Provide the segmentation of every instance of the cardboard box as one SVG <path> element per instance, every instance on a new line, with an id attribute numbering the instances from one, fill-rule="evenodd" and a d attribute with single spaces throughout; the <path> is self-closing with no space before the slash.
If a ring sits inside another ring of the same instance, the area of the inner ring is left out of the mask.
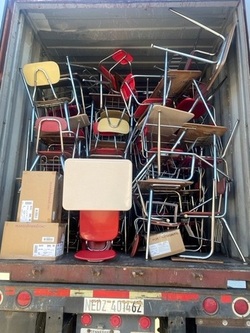
<path id="1" fill-rule="evenodd" d="M 64 252 L 65 234 L 65 225 L 57 223 L 25 223 L 6 221 L 4 227 L 1 249 L 1 259 L 24 259 L 28 260 L 32 259 L 39 260 L 54 260 L 62 256 Z"/>
<path id="2" fill-rule="evenodd" d="M 22 177 L 20 198 L 19 199 L 17 218 L 17 221 L 22 222 L 61 222 L 62 204 L 62 188 L 63 184 L 62 175 L 61 175 L 54 171 L 24 171 Z"/>
<path id="3" fill-rule="evenodd" d="M 160 233 L 152 235 L 150 235 L 149 240 L 149 253 L 152 259 L 153 260 L 170 256 L 180 253 L 185 251 L 185 247 L 179 229 L 169 231 Z"/>

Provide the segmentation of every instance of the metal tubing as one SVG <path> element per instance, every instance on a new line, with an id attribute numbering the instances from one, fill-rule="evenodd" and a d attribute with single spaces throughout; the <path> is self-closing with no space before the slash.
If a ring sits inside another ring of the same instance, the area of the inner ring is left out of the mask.
<path id="1" fill-rule="evenodd" d="M 230 144 L 231 144 L 232 139 L 234 135 L 236 129 L 239 123 L 239 119 L 238 118 L 235 124 L 228 140 L 225 148 L 224 149 L 223 153 L 221 157 L 222 158 L 224 158 L 226 154 Z"/>
<path id="2" fill-rule="evenodd" d="M 219 219 L 224 223 L 224 224 L 234 244 L 244 264 L 246 265 L 248 264 L 244 256 L 235 239 L 228 225 L 226 220 L 223 217 Z"/>
<path id="3" fill-rule="evenodd" d="M 196 81 L 194 79 L 193 82 L 195 86 L 202 101 L 212 121 L 215 126 L 216 124 L 214 118 L 212 115 L 212 114 L 208 106 L 206 101 L 205 100 L 199 87 Z"/>
<path id="4" fill-rule="evenodd" d="M 217 32 L 206 26 L 199 22 L 184 15 L 176 11 L 171 8 L 169 8 L 170 11 L 178 15 L 195 24 L 196 25 L 197 25 L 213 34 L 219 37 L 224 41 L 225 39 L 225 37 Z"/>
<path id="5" fill-rule="evenodd" d="M 155 44 L 151 44 L 151 47 L 156 48 L 160 50 L 162 50 L 169 53 L 176 54 L 189 58 L 200 61 L 206 63 L 211 64 L 215 64 L 218 62 L 216 61 L 215 61 L 207 59 L 189 54 L 179 51 L 154 45 Z"/>
<path id="6" fill-rule="evenodd" d="M 147 230 L 146 241 L 146 250 L 145 259 L 148 260 L 149 254 L 149 240 L 150 236 L 151 222 L 152 209 L 153 195 L 153 190 L 154 189 L 150 188 L 149 193 L 149 197 L 148 214 Z"/>

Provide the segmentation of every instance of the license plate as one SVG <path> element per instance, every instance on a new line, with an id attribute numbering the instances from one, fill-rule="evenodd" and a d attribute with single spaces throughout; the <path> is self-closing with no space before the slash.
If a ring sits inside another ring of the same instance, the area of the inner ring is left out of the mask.
<path id="1" fill-rule="evenodd" d="M 110 332 L 115 333 L 120 333 L 120 331 L 118 330 L 101 329 L 89 328 L 81 328 L 80 333 L 112 333 Z"/>
<path id="2" fill-rule="evenodd" d="M 116 314 L 143 315 L 144 313 L 144 300 L 140 299 L 123 299 L 103 298 L 84 298 L 84 312 L 89 313 L 99 313 Z"/>

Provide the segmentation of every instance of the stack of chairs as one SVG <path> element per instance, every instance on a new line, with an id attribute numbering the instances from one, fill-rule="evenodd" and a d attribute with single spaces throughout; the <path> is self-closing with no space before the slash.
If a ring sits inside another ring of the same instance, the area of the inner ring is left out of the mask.
<path id="1" fill-rule="evenodd" d="M 237 120 L 230 134 L 226 127 L 221 125 L 212 102 L 213 93 L 224 81 L 213 90 L 213 86 L 226 60 L 235 29 L 234 22 L 226 37 L 191 19 L 171 9 L 174 14 L 179 15 L 211 33 L 215 34 L 221 42 L 218 49 L 213 53 L 207 53 L 202 50 L 194 50 L 190 54 L 151 44 L 154 49 L 164 51 L 164 70 L 162 75 L 137 75 L 132 71 L 133 55 L 122 49 L 118 49 L 100 61 L 92 71 L 85 66 L 74 64 L 66 57 L 67 74 L 62 74 L 57 63 L 50 61 L 27 64 L 20 70 L 32 108 L 28 137 L 26 163 L 32 161 L 29 170 L 56 170 L 64 174 L 65 181 L 63 200 L 64 210 L 79 212 L 79 239 L 81 247 L 74 257 L 78 259 L 96 262 L 114 258 L 117 254 L 113 247 L 114 240 L 123 233 L 125 253 L 130 247 L 132 256 L 137 255 L 139 245 L 143 244 L 145 259 L 149 259 L 149 243 L 151 233 L 179 228 L 187 251 L 177 256 L 179 260 L 208 260 L 215 252 L 216 244 L 225 245 L 223 233 L 223 228 L 227 231 L 242 261 L 246 262 L 243 254 L 226 220 L 229 191 L 233 185 L 226 159 L 226 155 L 238 125 Z M 177 54 L 187 60 L 184 69 L 170 69 L 168 54 Z M 193 61 L 206 63 L 207 76 L 199 70 L 192 70 Z M 89 81 L 88 90 L 83 89 L 83 84 Z M 81 69 L 83 73 L 75 73 L 72 68 Z M 119 201 L 116 197 L 116 188 L 119 189 Z M 225 145 L 225 135 L 229 137 Z"/>
<path id="2" fill-rule="evenodd" d="M 142 123 L 138 125 L 141 141 L 141 152 L 145 161 L 144 165 L 134 179 L 134 197 L 141 200 L 141 215 L 134 220 L 143 222 L 140 227 L 135 221 L 135 236 L 134 243 L 138 243 L 138 235 L 141 231 L 146 234 L 145 256 L 148 260 L 149 252 L 149 235 L 156 228 L 152 226 L 155 217 L 161 219 L 161 215 L 155 216 L 155 201 L 163 207 L 166 197 L 168 204 L 178 204 L 177 227 L 182 229 L 183 236 L 186 246 L 190 251 L 179 256 L 183 258 L 193 260 L 197 259 L 204 260 L 208 259 L 214 254 L 215 242 L 222 243 L 222 227 L 226 228 L 243 262 L 246 262 L 244 257 L 225 219 L 227 204 L 227 196 L 231 179 L 229 175 L 221 138 L 228 130 L 223 126 L 218 126 L 216 120 L 216 113 L 212 105 L 208 103 L 207 95 L 225 62 L 234 31 L 234 23 L 226 38 L 203 26 L 202 27 L 219 36 L 222 40 L 221 46 L 217 54 L 210 54 L 206 57 L 198 56 L 152 45 L 152 47 L 165 51 L 165 70 L 162 82 L 163 106 L 152 106 Z M 168 64 L 168 53 L 175 53 L 192 60 L 197 60 L 214 66 L 207 84 L 203 87 L 200 82 L 202 72 L 185 70 L 170 70 Z M 171 107 L 167 108 L 166 103 L 170 98 L 173 102 L 176 114 L 173 113 L 173 124 L 167 114 L 167 109 L 172 111 Z M 182 111 L 194 116 L 178 124 L 178 114 Z M 172 225 L 176 228 L 176 210 L 173 214 L 166 215 L 167 220 L 173 216 Z M 187 92 L 196 90 L 194 94 L 187 98 Z M 132 252 L 135 256 L 136 246 L 132 246 Z M 181 77 L 185 78 L 185 84 L 180 87 L 179 83 L 184 82 Z M 195 249 L 192 249 L 194 238 L 196 242 Z M 204 55 L 203 51 L 195 50 L 200 54 Z M 223 206 L 221 198 L 226 198 Z M 164 130 L 168 131 L 164 139 Z M 219 207 L 215 208 L 218 199 Z M 184 97 L 180 99 L 181 91 Z"/>
<path id="3" fill-rule="evenodd" d="M 121 98 L 120 90 L 120 86 L 123 79 L 121 75 L 117 71 L 119 66 L 126 67 L 130 75 L 132 72 L 132 67 L 131 65 L 133 58 L 129 53 L 124 50 L 120 49 L 100 61 L 98 65 L 98 69 L 100 73 L 100 90 L 99 88 L 100 103 L 96 105 L 96 103 L 92 102 L 91 115 L 90 144 L 89 149 L 90 157 L 124 158 L 127 145 L 127 141 L 131 128 L 131 124 L 130 115 L 128 111 L 129 100 L 126 105 Z M 110 66 L 110 60 L 112 64 Z"/>
<path id="4" fill-rule="evenodd" d="M 81 86 L 81 82 L 74 77 L 71 68 L 68 56 L 66 59 L 68 70 L 68 75 L 62 75 L 58 64 L 53 61 L 47 61 L 25 64 L 21 70 L 21 75 L 32 107 L 30 125 L 28 136 L 26 163 L 28 166 L 28 161 L 33 152 L 33 142 L 36 141 L 35 148 L 36 157 L 28 170 L 33 170 L 37 165 L 38 161 L 41 161 L 40 166 L 41 170 L 50 170 L 63 171 L 64 164 L 64 160 L 69 157 L 79 156 L 88 146 L 86 141 L 87 137 L 86 133 L 89 125 L 89 119 L 85 112 L 85 108 Z M 84 151 L 88 154 L 87 150 Z"/>

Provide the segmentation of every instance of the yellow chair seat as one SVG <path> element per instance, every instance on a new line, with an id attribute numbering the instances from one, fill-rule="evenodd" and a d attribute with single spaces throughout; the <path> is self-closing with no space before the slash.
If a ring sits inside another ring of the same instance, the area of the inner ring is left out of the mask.
<path id="1" fill-rule="evenodd" d="M 98 123 L 98 131 L 101 132 L 108 132 L 116 134 L 121 134 L 125 135 L 129 133 L 129 123 L 126 121 L 122 119 L 116 118 L 102 118 Z"/>

